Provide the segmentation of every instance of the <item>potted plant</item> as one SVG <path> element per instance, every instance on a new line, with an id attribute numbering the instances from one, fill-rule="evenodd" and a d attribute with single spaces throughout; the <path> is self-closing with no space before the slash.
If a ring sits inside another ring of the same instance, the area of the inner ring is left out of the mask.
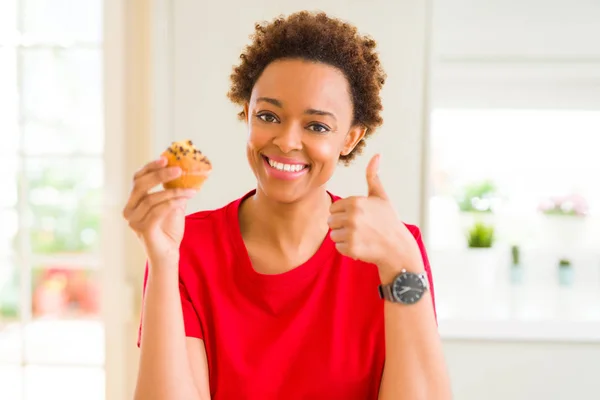
<path id="1" fill-rule="evenodd" d="M 511 283 L 521 283 L 523 276 L 523 270 L 521 262 L 520 246 L 514 244 L 511 248 L 511 258 L 510 277 Z"/>
<path id="2" fill-rule="evenodd" d="M 479 221 L 474 223 L 472 227 L 469 230 L 467 236 L 468 243 L 468 247 L 472 249 L 475 248 L 490 248 L 493 246 L 495 229 L 493 225 Z"/>
<path id="3" fill-rule="evenodd" d="M 589 209 L 587 201 L 581 196 L 577 194 L 569 194 L 571 195 L 549 197 L 541 202 L 538 206 L 538 210 L 541 214 L 542 218 L 542 222 L 541 233 L 545 246 L 552 249 L 561 249 L 568 250 L 582 244 L 586 233 L 586 219 Z"/>
<path id="4" fill-rule="evenodd" d="M 561 286 L 569 286 L 573 284 L 574 278 L 574 273 L 571 261 L 566 258 L 561 258 L 558 264 L 559 272 L 558 270 L 559 276 L 559 282 Z"/>
<path id="5" fill-rule="evenodd" d="M 459 213 L 460 226 L 461 230 L 469 229 L 476 222 L 483 222 L 489 224 L 494 224 L 495 213 L 500 200 L 496 185 L 492 180 L 486 179 L 480 181 L 472 182 L 462 187 L 455 196 L 455 200 Z"/>
<path id="6" fill-rule="evenodd" d="M 466 263 L 469 269 L 468 273 L 476 280 L 475 284 L 479 286 L 488 287 L 493 287 L 495 283 L 498 258 L 496 253 L 491 250 L 493 246 L 495 237 L 495 229 L 493 225 L 478 221 L 473 224 L 467 233 L 467 244 L 468 250 L 466 254 L 467 261 Z"/>
<path id="7" fill-rule="evenodd" d="M 497 201 L 497 190 L 495 184 L 490 180 L 484 180 L 484 181 L 472 183 L 465 186 L 462 189 L 456 197 L 457 204 L 461 212 L 492 213 Z"/>

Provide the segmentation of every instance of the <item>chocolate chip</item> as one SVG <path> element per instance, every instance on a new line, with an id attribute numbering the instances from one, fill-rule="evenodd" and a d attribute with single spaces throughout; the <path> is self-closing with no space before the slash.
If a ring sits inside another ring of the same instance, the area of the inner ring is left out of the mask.
<path id="1" fill-rule="evenodd" d="M 192 146 L 193 144 L 191 140 L 188 140 L 187 143 L 189 146 Z"/>

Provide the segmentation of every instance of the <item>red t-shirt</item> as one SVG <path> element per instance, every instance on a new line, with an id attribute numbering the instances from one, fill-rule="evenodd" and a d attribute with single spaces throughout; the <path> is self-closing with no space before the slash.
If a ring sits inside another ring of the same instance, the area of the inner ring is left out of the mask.
<path id="1" fill-rule="evenodd" d="M 186 336 L 203 339 L 206 350 L 210 377 L 210 390 L 213 399 L 252 399 L 263 400 L 328 399 L 377 399 L 385 358 L 383 302 L 378 295 L 379 276 L 376 266 L 341 256 L 328 234 L 314 256 L 304 264 L 288 272 L 276 275 L 259 274 L 253 269 L 241 235 L 238 218 L 238 207 L 244 199 L 252 195 L 254 191 L 220 209 L 187 215 L 184 236 L 180 249 L 180 288 Z M 434 295 L 430 268 L 419 230 L 416 226 L 407 225 L 419 244 L 429 279 L 432 300 Z"/>

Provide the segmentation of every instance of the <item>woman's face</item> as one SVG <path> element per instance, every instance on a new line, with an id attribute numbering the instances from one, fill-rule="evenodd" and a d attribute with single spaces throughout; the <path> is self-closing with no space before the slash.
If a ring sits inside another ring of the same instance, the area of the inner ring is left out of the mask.
<path id="1" fill-rule="evenodd" d="M 300 60 L 278 60 L 267 66 L 253 88 L 250 101 L 246 106 L 248 129 L 247 158 L 258 182 L 259 189 L 276 201 L 287 203 L 295 202 L 321 188 L 331 177 L 341 155 L 349 153 L 364 135 L 365 129 L 360 126 L 352 126 L 353 108 L 349 85 L 343 73 L 334 67 L 325 64 Z"/>

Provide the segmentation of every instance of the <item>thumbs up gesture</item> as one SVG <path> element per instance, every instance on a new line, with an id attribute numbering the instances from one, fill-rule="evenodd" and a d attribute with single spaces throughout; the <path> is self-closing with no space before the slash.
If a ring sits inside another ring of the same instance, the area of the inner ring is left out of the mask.
<path id="1" fill-rule="evenodd" d="M 412 235 L 396 213 L 385 191 L 378 175 L 380 156 L 376 154 L 368 164 L 366 174 L 368 189 L 368 196 L 354 196 L 338 200 L 331 205 L 328 223 L 331 230 L 330 236 L 339 252 L 347 257 L 378 265 L 381 274 L 395 276 L 401 269 L 414 270 L 419 270 L 423 268 L 418 246 Z"/>

